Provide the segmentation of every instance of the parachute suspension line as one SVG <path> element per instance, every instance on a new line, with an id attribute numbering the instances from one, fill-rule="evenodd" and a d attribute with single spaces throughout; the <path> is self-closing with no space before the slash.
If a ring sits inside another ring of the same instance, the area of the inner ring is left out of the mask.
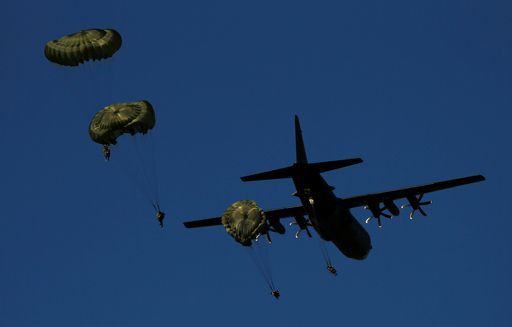
<path id="1" fill-rule="evenodd" d="M 131 162 L 127 160 L 123 160 L 116 156 L 114 162 L 119 162 L 119 165 L 122 169 L 125 176 L 134 183 L 136 187 L 140 190 L 144 197 L 153 207 L 155 206 L 151 198 L 151 195 L 148 193 L 143 181 L 140 177 L 138 170 L 136 166 L 130 167 Z"/>
<path id="2" fill-rule="evenodd" d="M 318 238 L 319 246 L 324 260 L 326 264 L 329 268 L 330 265 L 332 268 L 332 262 L 330 258 L 329 254 L 325 245 L 325 243 L 319 236 Z"/>
<path id="3" fill-rule="evenodd" d="M 140 172 L 140 165 L 134 162 L 133 158 L 136 157 L 134 147 L 128 145 L 130 144 L 122 143 L 117 145 L 117 147 L 122 147 L 117 149 L 112 161 L 119 165 L 123 171 L 124 175 L 135 184 L 136 188 L 140 190 L 145 199 L 150 203 L 152 207 L 156 206 Z M 127 158 L 121 158 L 122 154 Z"/>
<path id="4" fill-rule="evenodd" d="M 155 151 L 154 142 L 153 138 L 152 131 L 148 131 L 147 135 L 142 135 L 136 136 L 135 141 L 143 144 L 138 144 L 139 157 L 144 165 L 144 169 L 147 175 L 148 183 L 150 187 L 153 192 L 155 201 L 157 206 L 159 207 L 159 193 L 158 180 L 156 170 L 156 166 Z M 146 155 L 142 155 L 142 148 L 147 152 Z"/>
<path id="5" fill-rule="evenodd" d="M 326 269 L 332 274 L 337 277 L 337 272 L 333 265 L 325 244 L 325 243 L 320 236 L 318 237 L 320 249 L 326 265 Z M 314 204 L 314 200 L 312 197 L 309 199 L 310 205 L 311 203 L 313 213 L 316 218 L 316 209 Z"/>
<path id="6" fill-rule="evenodd" d="M 157 204 L 156 203 L 153 195 L 151 191 L 151 187 L 147 179 L 144 168 L 141 162 L 140 155 L 140 151 L 138 151 L 136 143 L 135 144 L 132 139 L 132 146 L 130 147 L 132 152 L 132 158 L 136 159 L 135 169 L 136 173 L 135 172 L 136 179 L 140 189 L 142 190 L 151 206 L 155 208 Z"/>
<path id="7" fill-rule="evenodd" d="M 268 264 L 265 264 L 262 259 L 261 252 L 259 256 L 258 253 L 259 252 L 256 248 L 254 244 L 249 247 L 246 247 L 251 259 L 257 268 L 267 285 L 270 289 L 272 291 L 276 290 L 272 275 L 268 266 Z"/>
<path id="8" fill-rule="evenodd" d="M 157 211 L 157 213 L 161 211 L 159 205 L 156 203 L 152 201 L 151 200 L 151 205 L 155 211 L 156 213 Z"/>
<path id="9" fill-rule="evenodd" d="M 332 264 L 332 262 L 326 246 L 326 242 L 324 241 L 319 237 L 318 239 L 319 241 L 319 246 L 322 253 L 323 258 L 326 265 L 326 268 L 328 272 L 335 276 L 337 276 L 337 271 Z"/>
<path id="10" fill-rule="evenodd" d="M 275 289 L 274 281 L 272 277 L 272 275 L 269 268 L 267 264 L 263 259 L 261 253 L 261 248 L 259 249 L 254 248 L 256 247 L 251 246 L 252 251 L 251 254 L 253 255 L 254 261 L 259 268 L 260 271 L 268 286 L 271 290 Z"/>
<path id="11" fill-rule="evenodd" d="M 137 135 L 131 136 L 136 159 L 138 168 L 141 175 L 142 179 L 141 181 L 148 196 L 153 208 L 158 212 L 160 207 L 156 181 L 149 174 L 151 170 L 148 166 L 143 154 L 142 147 L 139 143 L 138 137 L 146 137 Z"/>
<path id="12" fill-rule="evenodd" d="M 262 263 L 263 268 L 265 269 L 270 281 L 272 287 L 275 291 L 275 287 L 273 279 L 273 274 L 271 265 L 268 250 L 268 246 L 269 248 L 270 244 L 266 242 L 262 242 L 257 245 L 254 247 L 258 247 L 255 251 L 256 254 L 259 255 L 259 258 Z"/>
<path id="13" fill-rule="evenodd" d="M 150 173 L 150 180 L 152 180 L 156 198 L 157 203 L 161 202 L 160 201 L 159 192 L 158 178 L 157 163 L 156 159 L 155 142 L 155 137 L 153 136 L 154 130 L 149 130 L 146 136 L 142 138 L 143 143 L 143 147 L 148 150 L 149 153 L 147 157 L 149 166 L 148 169 L 148 173 Z"/>
<path id="14" fill-rule="evenodd" d="M 255 255 L 254 250 L 252 246 L 246 248 L 248 252 L 250 257 L 254 264 L 257 268 L 260 274 L 263 278 L 265 282 L 272 291 L 272 284 L 270 280 L 262 266 Z"/>

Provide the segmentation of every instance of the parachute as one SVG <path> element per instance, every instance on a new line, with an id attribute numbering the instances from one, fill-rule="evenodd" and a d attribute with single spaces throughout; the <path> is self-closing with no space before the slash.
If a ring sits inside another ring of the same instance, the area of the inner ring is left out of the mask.
<path id="1" fill-rule="evenodd" d="M 105 107 L 94 115 L 89 125 L 89 135 L 93 141 L 103 145 L 103 154 L 107 162 L 110 158 L 110 145 L 115 145 L 121 135 L 126 134 L 132 135 L 130 141 L 121 146 L 119 154 L 125 153 L 128 157 L 124 160 L 120 157 L 115 161 L 124 172 L 137 186 L 155 210 L 157 220 L 162 228 L 165 215 L 162 211 L 159 203 L 158 180 L 156 172 L 156 165 L 154 149 L 149 131 L 153 129 L 156 122 L 155 113 L 152 106 L 148 101 L 142 100 L 142 101 L 111 104 Z"/>
<path id="2" fill-rule="evenodd" d="M 127 133 L 133 135 L 137 133 L 145 134 L 155 126 L 155 114 L 152 105 L 147 101 L 143 101 L 112 104 L 97 112 L 91 121 L 89 127 L 89 134 L 92 140 L 97 143 L 107 145 L 117 143 L 117 138 L 121 135 Z"/>
<path id="3" fill-rule="evenodd" d="M 227 208 L 222 216 L 221 221 L 227 231 L 236 241 L 244 246 L 254 264 L 270 289 L 273 296 L 278 299 L 280 294 L 275 285 L 267 249 L 270 243 L 270 238 L 268 244 L 265 242 L 258 242 L 260 234 L 268 234 L 268 229 L 265 215 L 263 210 L 259 208 L 255 201 L 251 200 L 241 200 L 234 203 Z M 251 240 L 255 240 L 254 244 Z"/>
<path id="4" fill-rule="evenodd" d="M 227 208 L 223 215 L 221 220 L 227 232 L 239 243 L 245 246 L 249 246 L 252 244 L 251 240 L 256 239 L 258 236 L 267 232 L 266 218 L 263 210 L 257 206 L 256 202 L 252 200 L 242 200 L 234 203 Z"/>
<path id="5" fill-rule="evenodd" d="M 119 50 L 122 44 L 122 39 L 120 34 L 116 31 L 112 29 L 88 29 L 72 34 L 67 35 L 56 40 L 49 41 L 45 47 L 45 55 L 48 60 L 57 64 L 67 66 L 76 66 L 90 60 L 99 60 L 111 57 Z"/>

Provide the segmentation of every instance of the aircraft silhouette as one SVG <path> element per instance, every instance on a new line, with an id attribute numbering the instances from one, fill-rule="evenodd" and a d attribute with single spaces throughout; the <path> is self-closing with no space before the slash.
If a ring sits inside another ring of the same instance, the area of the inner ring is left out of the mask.
<path id="1" fill-rule="evenodd" d="M 285 234 L 285 228 L 279 219 L 291 217 L 296 220 L 289 225 L 295 224 L 300 228 L 295 237 L 298 237 L 300 232 L 305 231 L 310 238 L 312 236 L 307 226 L 312 226 L 323 240 L 333 242 L 338 249 L 347 257 L 360 260 L 365 259 L 372 247 L 369 234 L 350 212 L 351 208 L 364 207 L 370 211 L 372 215 L 366 220 L 367 224 L 372 218 L 376 219 L 379 227 L 381 227 L 381 217 L 389 218 L 400 215 L 400 208 L 393 201 L 404 198 L 409 202 L 401 208 L 410 207 L 412 210 L 408 218 L 412 219 L 415 212 L 419 211 L 423 216 L 427 215 L 422 206 L 429 205 L 433 201 L 423 201 L 423 194 L 476 182 L 485 181 L 485 176 L 477 175 L 377 193 L 362 195 L 346 198 L 337 198 L 333 191 L 335 189 L 322 178 L 321 173 L 361 163 L 362 159 L 358 158 L 312 163 L 308 163 L 298 116 L 295 116 L 296 161 L 292 166 L 241 177 L 242 181 L 253 181 L 288 178 L 292 178 L 296 189 L 295 195 L 300 199 L 302 205 L 298 206 L 265 211 L 269 230 L 281 234 Z M 221 225 L 221 217 L 184 222 L 185 227 L 191 228 Z"/>

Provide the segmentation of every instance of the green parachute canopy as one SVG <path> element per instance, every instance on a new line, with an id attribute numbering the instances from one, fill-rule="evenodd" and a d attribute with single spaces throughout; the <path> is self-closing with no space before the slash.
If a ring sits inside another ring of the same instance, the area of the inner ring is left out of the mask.
<path id="1" fill-rule="evenodd" d="M 45 47 L 45 55 L 48 60 L 55 63 L 66 66 L 76 66 L 90 60 L 99 60 L 111 57 L 120 49 L 122 42 L 121 35 L 116 31 L 112 29 L 90 29 L 84 30 L 77 33 L 67 35 L 59 39 L 48 42 Z"/>
<path id="2" fill-rule="evenodd" d="M 98 143 L 106 145 L 117 143 L 117 138 L 121 135 L 127 133 L 133 135 L 140 133 L 144 134 L 155 126 L 155 114 L 152 106 L 148 101 L 144 101 L 122 103 L 112 104 L 97 112 L 91 121 L 89 127 L 89 134 L 92 140 Z"/>
<path id="3" fill-rule="evenodd" d="M 257 206 L 256 202 L 252 200 L 242 200 L 234 203 L 227 208 L 222 217 L 222 223 L 229 234 L 238 242 L 245 246 L 251 246 L 251 240 L 256 238 L 259 235 L 267 232 L 266 218 L 263 210 Z"/>

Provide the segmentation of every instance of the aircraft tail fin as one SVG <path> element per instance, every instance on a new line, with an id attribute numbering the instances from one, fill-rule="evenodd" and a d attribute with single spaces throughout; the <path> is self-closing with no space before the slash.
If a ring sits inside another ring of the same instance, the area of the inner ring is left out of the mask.
<path id="1" fill-rule="evenodd" d="M 294 165 L 278 169 L 241 177 L 241 181 L 250 181 L 265 180 L 289 178 L 302 175 L 307 172 L 310 173 L 320 173 L 346 167 L 363 162 L 361 158 L 346 159 L 342 160 L 327 161 L 315 163 L 308 163 L 307 157 L 301 131 L 299 119 L 297 115 L 295 115 L 295 130 L 296 152 L 296 162 Z"/>
<path id="2" fill-rule="evenodd" d="M 296 152 L 296 163 L 299 164 L 307 164 L 307 157 L 303 140 L 302 135 L 299 119 L 297 115 L 295 115 L 295 130 Z"/>

